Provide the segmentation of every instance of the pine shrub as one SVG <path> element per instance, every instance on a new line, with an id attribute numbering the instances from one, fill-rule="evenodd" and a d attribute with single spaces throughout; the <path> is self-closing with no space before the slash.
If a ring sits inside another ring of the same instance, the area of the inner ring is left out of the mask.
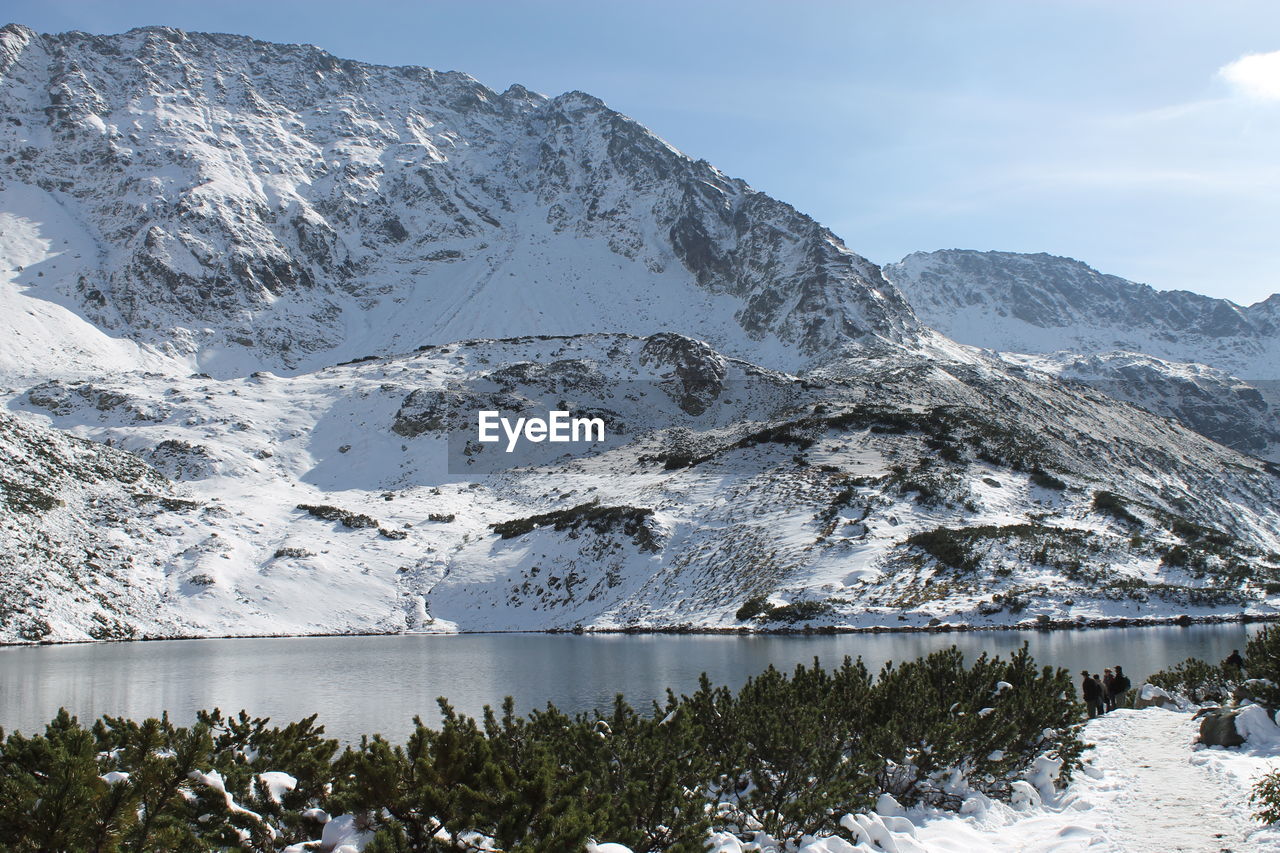
<path id="1" fill-rule="evenodd" d="M 736 612 L 735 615 L 738 621 L 746 621 L 770 612 L 772 608 L 768 601 L 766 596 L 754 596 L 743 603 Z"/>
<path id="2" fill-rule="evenodd" d="M 794 842 L 807 834 L 847 835 L 838 818 L 871 807 L 882 792 L 904 801 L 954 808 L 967 788 L 1005 797 L 1041 753 L 1062 759 L 1064 782 L 1081 763 L 1080 709 L 1066 671 L 1036 668 L 1025 647 L 1007 660 L 982 656 L 968 666 L 955 648 L 870 675 L 863 663 L 847 659 L 835 670 L 800 665 L 789 675 L 770 667 L 736 692 L 702 678 L 696 691 L 637 712 L 620 695 L 607 713 L 568 715 L 552 706 L 520 716 L 511 700 L 473 720 L 440 699 L 440 721 L 433 728 L 419 720 L 403 745 L 372 734 L 340 751 L 311 717 L 280 728 L 248 715 L 201 712 L 191 727 L 177 727 L 166 717 L 138 722 L 106 716 L 87 729 L 63 711 L 36 737 L 0 733 L 0 849 L 7 851 L 272 851 L 320 837 L 323 814 L 347 816 L 373 836 L 366 853 L 456 850 L 466 838 L 509 853 L 551 853 L 582 848 L 590 838 L 620 842 L 637 851 L 701 852 L 710 829 L 727 830 L 749 840 L 758 829 Z M 269 770 L 287 773 L 296 782 L 290 790 L 273 789 L 262 777 Z"/>
<path id="3" fill-rule="evenodd" d="M 1092 504 L 1093 510 L 1109 515 L 1119 521 L 1136 526 L 1140 526 L 1144 523 L 1129 510 L 1127 501 L 1121 496 L 1107 490 L 1099 490 L 1094 493 Z"/>
<path id="4" fill-rule="evenodd" d="M 1250 801 L 1258 807 L 1253 814 L 1260 821 L 1270 825 L 1280 823 L 1280 771 L 1273 771 L 1263 776 L 1255 783 L 1250 796 Z"/>
<path id="5" fill-rule="evenodd" d="M 1274 713 L 1280 706 L 1280 627 L 1267 626 L 1250 638 L 1246 646 L 1244 671 L 1194 658 L 1189 658 L 1178 664 L 1149 676 L 1148 682 L 1167 691 L 1181 695 L 1194 702 L 1222 702 L 1230 698 L 1235 688 L 1246 679 L 1252 680 L 1249 685 L 1249 698 L 1265 706 Z"/>
<path id="6" fill-rule="evenodd" d="M 1245 651 L 1245 672 L 1250 679 L 1257 679 L 1261 682 L 1256 684 L 1253 698 L 1273 711 L 1280 708 L 1280 626 L 1267 626 L 1249 639 Z"/>
<path id="7" fill-rule="evenodd" d="M 1238 681 L 1238 673 L 1227 671 L 1224 667 L 1195 658 L 1189 658 L 1176 665 L 1162 670 L 1149 676 L 1146 681 L 1171 693 L 1183 696 L 1194 702 L 1222 701 L 1229 697 L 1232 689 Z"/>

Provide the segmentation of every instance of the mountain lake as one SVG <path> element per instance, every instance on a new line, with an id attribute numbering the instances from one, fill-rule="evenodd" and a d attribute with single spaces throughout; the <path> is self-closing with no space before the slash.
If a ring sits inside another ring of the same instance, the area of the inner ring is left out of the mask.
<path id="1" fill-rule="evenodd" d="M 793 635 L 462 634 L 181 640 L 0 647 L 0 724 L 6 732 L 36 733 L 63 706 L 86 723 L 104 714 L 140 719 L 167 711 L 178 724 L 189 724 L 198 709 L 246 710 L 281 725 L 316 713 L 330 735 L 349 742 L 378 731 L 397 743 L 410 732 L 415 714 L 434 725 L 438 719 L 436 697 L 446 696 L 458 711 L 474 716 L 511 694 L 521 712 L 552 702 L 567 712 L 607 709 L 620 691 L 641 711 L 667 691 L 691 692 L 704 671 L 715 682 L 736 687 L 771 664 L 786 671 L 816 658 L 832 668 L 846 656 L 861 657 L 874 673 L 887 661 L 904 661 L 956 644 L 970 660 L 983 652 L 1006 655 L 1026 642 L 1037 663 L 1066 667 L 1076 683 L 1081 669 L 1097 672 L 1119 663 L 1137 686 L 1149 674 L 1193 656 L 1216 662 L 1244 646 L 1261 625 L 1216 624 L 1079 630 Z"/>

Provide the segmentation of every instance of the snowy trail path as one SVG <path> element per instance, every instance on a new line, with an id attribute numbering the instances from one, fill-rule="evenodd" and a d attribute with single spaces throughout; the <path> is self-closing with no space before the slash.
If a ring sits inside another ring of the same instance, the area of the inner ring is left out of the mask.
<path id="1" fill-rule="evenodd" d="M 1083 737 L 1096 748 L 1086 753 L 1087 765 L 1065 792 L 1040 808 L 1019 811 L 1001 803 L 970 817 L 937 814 L 919 824 L 916 846 L 902 848 L 927 853 L 1213 853 L 1280 853 L 1280 831 L 1255 821 L 1248 798 L 1254 779 L 1277 766 L 1276 748 L 1208 749 L 1194 747 L 1199 725 L 1190 713 L 1148 709 L 1140 711 L 1118 710 L 1089 723 Z"/>
<path id="2" fill-rule="evenodd" d="M 1086 736 L 1097 744 L 1092 763 L 1104 776 L 1098 780 L 1090 779 L 1088 799 L 1095 804 L 1089 816 L 1105 839 L 1121 851 L 1160 851 L 1164 853 L 1211 853 L 1257 849 L 1244 836 L 1248 825 L 1242 823 L 1238 803 L 1224 797 L 1205 795 L 1224 788 L 1224 781 L 1191 748 L 1199 727 L 1190 714 L 1156 711 L 1141 714 L 1112 713 L 1089 725 Z"/>

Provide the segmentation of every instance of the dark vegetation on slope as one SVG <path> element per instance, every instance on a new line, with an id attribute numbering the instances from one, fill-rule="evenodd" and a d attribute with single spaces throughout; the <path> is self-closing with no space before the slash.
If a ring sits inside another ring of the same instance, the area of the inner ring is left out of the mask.
<path id="1" fill-rule="evenodd" d="M 586 528 L 603 535 L 619 530 L 644 550 L 658 551 L 658 544 L 647 523 L 654 513 L 653 509 L 628 506 L 604 506 L 596 500 L 568 508 L 491 524 L 491 528 L 503 539 L 515 538 L 541 527 L 552 527 L 556 532 L 577 531 Z"/>
<path id="2" fill-rule="evenodd" d="M 961 462 L 970 455 L 975 459 L 1018 470 L 1043 472 L 1043 466 L 1048 464 L 1049 452 L 1032 431 L 998 423 L 982 412 L 961 406 L 940 405 L 919 411 L 861 404 L 832 414 L 824 404 L 818 404 L 810 415 L 759 429 L 723 446 L 701 454 L 674 452 L 649 457 L 650 461 L 660 462 L 669 470 L 696 466 L 731 451 L 763 444 L 781 444 L 803 450 L 811 446 L 822 431 L 868 430 L 872 433 L 898 435 L 917 433 L 925 437 L 925 446 L 946 462 Z"/>
<path id="3" fill-rule="evenodd" d="M 360 514 L 329 505 L 318 505 L 298 504 L 297 509 L 307 512 L 311 516 L 324 520 L 336 522 L 350 529 L 369 529 L 376 528 L 382 537 L 393 540 L 404 540 L 408 535 L 406 531 L 381 526 L 378 520 L 366 514 Z M 429 520 L 436 520 L 434 516 Z"/>
<path id="4" fill-rule="evenodd" d="M 918 548 L 944 566 L 961 571 L 971 571 L 977 568 L 983 556 L 974 549 L 987 541 L 1021 537 L 1044 536 L 1049 530 L 1039 525 L 1025 524 L 1004 526 L 985 525 L 961 528 L 939 528 L 914 534 L 905 540 L 906 544 Z"/>
<path id="5" fill-rule="evenodd" d="M 1123 544 L 1136 555 L 1159 560 L 1164 568 L 1183 570 L 1161 583 L 1115 572 L 1105 566 L 1105 552 L 1119 544 L 1086 530 L 1027 523 L 934 528 L 911 535 L 901 543 L 917 552 L 915 565 L 936 567 L 931 590 L 964 589 L 973 592 L 978 584 L 1010 577 L 1020 566 L 1043 566 L 1053 570 L 1073 585 L 1071 594 L 1146 601 L 1153 597 L 1190 606 L 1241 606 L 1280 587 L 1280 554 L 1266 554 L 1231 535 L 1155 509 L 1153 513 L 1179 541 L 1172 543 L 1134 533 Z M 1024 608 L 1028 595 L 1040 596 L 1052 594 L 1049 589 L 1029 590 L 1009 589 L 979 607 L 987 615 L 1009 607 L 1016 612 Z M 1107 491 L 1102 504 L 1127 513 L 1124 500 Z M 1157 525 L 1146 526 L 1155 535 Z"/>
<path id="6" fill-rule="evenodd" d="M 960 798 L 942 785 L 954 767 L 973 788 L 1004 799 L 1040 753 L 1062 758 L 1065 782 L 1081 764 L 1080 709 L 1067 671 L 1037 667 L 1024 648 L 1007 659 L 980 657 L 968 666 L 955 648 L 872 674 L 848 658 L 836 671 L 801 666 L 790 676 L 770 668 L 735 692 L 702 679 L 698 690 L 637 713 L 620 695 L 607 713 L 567 715 L 552 706 L 518 716 L 509 698 L 500 714 L 487 709 L 481 721 L 459 715 L 442 699 L 439 727 L 418 726 L 403 746 L 374 735 L 342 750 L 311 717 L 279 729 L 245 714 L 202 713 L 192 727 L 177 727 L 167 718 L 135 722 L 106 716 L 87 729 L 63 712 L 37 737 L 0 733 L 0 845 L 7 851 L 208 851 L 232 848 L 267 852 L 318 838 L 327 816 L 348 815 L 375 836 L 365 853 L 459 850 L 447 837 L 476 831 L 508 853 L 581 849 L 588 838 L 621 842 L 638 851 L 701 852 L 710 828 L 752 837 L 754 826 L 793 842 L 806 833 L 847 834 L 837 821 L 846 813 L 870 809 L 882 792 L 904 803 L 958 808 Z M 259 778 L 268 771 L 288 772 L 298 783 L 276 801 Z M 214 770 L 225 780 L 225 794 L 208 783 Z M 130 775 L 111 783 L 100 777 L 113 771 Z"/>
<path id="7" fill-rule="evenodd" d="M 765 596 L 756 596 L 745 602 L 736 612 L 736 618 L 740 621 L 756 620 L 761 621 L 792 623 L 811 620 L 832 612 L 833 606 L 830 601 L 810 600 L 803 600 L 782 605 L 771 605 Z"/>
<path id="8" fill-rule="evenodd" d="M 60 498 L 41 489 L 12 480 L 0 475 L 0 499 L 12 512 L 27 514 L 37 514 L 47 512 L 65 504 Z"/>
<path id="9" fill-rule="evenodd" d="M 319 519 L 341 523 L 343 526 L 353 529 L 360 529 L 375 528 L 379 526 L 379 522 L 371 516 L 355 513 L 333 506 L 298 504 L 297 509 L 305 511 L 310 515 Z"/>
<path id="10" fill-rule="evenodd" d="M 1143 522 L 1129 510 L 1127 501 L 1121 496 L 1107 490 L 1100 490 L 1094 493 L 1092 506 L 1095 511 L 1108 515 L 1124 523 L 1136 526 L 1142 526 Z"/>

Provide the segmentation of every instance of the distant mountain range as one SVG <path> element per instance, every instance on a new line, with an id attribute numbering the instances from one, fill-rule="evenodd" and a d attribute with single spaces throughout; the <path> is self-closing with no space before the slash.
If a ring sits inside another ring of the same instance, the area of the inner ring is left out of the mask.
<path id="1" fill-rule="evenodd" d="M 492 91 L 464 74 L 353 63 L 314 48 L 152 27 L 113 36 L 45 35 L 14 24 L 0 29 L 0 429 L 0 642 L 156 636 L 535 629 L 889 627 L 1141 618 L 1280 611 L 1280 470 L 1275 466 L 1274 391 L 1235 379 L 1275 377 L 1275 298 L 1247 310 L 1192 295 L 1159 294 L 1058 258 L 953 252 L 911 257 L 883 272 L 809 217 L 685 154 L 589 95 Z M 588 454 L 545 443 L 513 463 L 499 448 L 466 439 L 478 409 L 533 415 L 554 405 L 602 418 L 609 438 Z"/>
<path id="2" fill-rule="evenodd" d="M 1161 291 L 1101 273 L 1076 260 L 1048 255 L 949 250 L 915 254 L 885 268 L 886 275 L 906 293 L 922 322 L 963 343 L 1004 352 L 1047 355 L 1021 361 L 1088 384 L 1157 413 L 1176 418 L 1206 436 L 1236 449 L 1280 462 L 1280 401 L 1271 389 L 1280 377 L 1280 294 L 1249 307 L 1184 291 Z"/>
<path id="3" fill-rule="evenodd" d="M 1245 379 L 1280 379 L 1280 293 L 1249 307 L 1184 291 L 1162 291 L 1099 272 L 1077 260 L 1044 254 L 946 250 L 913 254 L 885 268 L 885 273 L 906 295 L 923 323 L 961 342 L 990 349 L 1025 353 L 1130 351 L 1144 353 L 1167 361 L 1204 363 Z"/>

